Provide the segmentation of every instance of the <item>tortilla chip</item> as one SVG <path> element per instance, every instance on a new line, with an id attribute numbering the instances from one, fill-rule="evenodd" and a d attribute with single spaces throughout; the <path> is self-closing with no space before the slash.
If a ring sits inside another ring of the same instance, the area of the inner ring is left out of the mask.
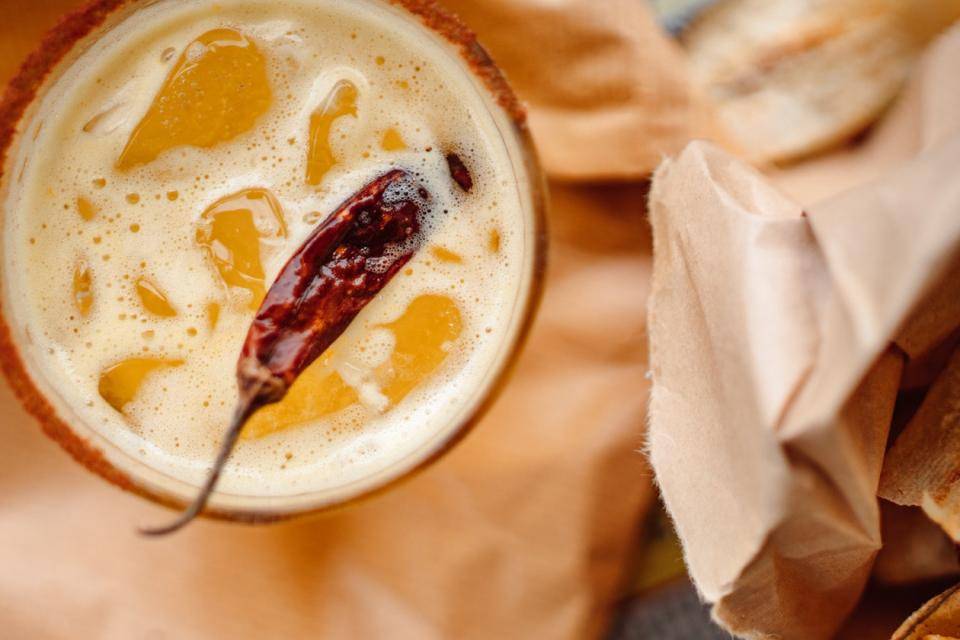
<path id="1" fill-rule="evenodd" d="M 873 122 L 899 91 L 912 66 L 930 38 L 960 16 L 960 0 L 836 0 L 813 2 L 806 0 L 728 0 L 706 10 L 683 34 L 694 76 L 720 105 L 722 121 L 756 161 L 782 162 L 805 156 L 847 140 Z"/>
<path id="2" fill-rule="evenodd" d="M 940 525 L 954 541 L 960 540 L 960 348 L 953 353 L 947 367 L 934 383 L 918 411 L 887 453 L 880 481 L 879 496 L 902 506 L 920 506 L 929 517 Z"/>
<path id="3" fill-rule="evenodd" d="M 891 640 L 956 640 L 960 633 L 960 585 L 956 585 L 927 603 L 909 618 L 894 634 Z"/>

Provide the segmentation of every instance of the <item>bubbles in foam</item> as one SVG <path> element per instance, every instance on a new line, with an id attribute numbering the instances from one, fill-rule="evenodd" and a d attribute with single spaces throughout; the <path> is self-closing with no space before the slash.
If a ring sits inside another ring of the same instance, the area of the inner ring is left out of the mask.
<path id="1" fill-rule="evenodd" d="M 265 280 L 271 281 L 290 254 L 329 212 L 368 180 L 396 166 L 412 171 L 416 179 L 397 187 L 387 198 L 420 200 L 424 213 L 418 245 L 439 245 L 463 257 L 462 263 L 441 265 L 423 250 L 361 315 L 335 347 L 335 369 L 361 400 L 317 422 L 243 442 L 229 468 L 224 487 L 235 492 L 274 493 L 332 487 L 362 478 L 397 461 L 446 428 L 497 359 L 503 337 L 513 319 L 522 275 L 523 206 L 510 179 L 507 153 L 499 133 L 465 79 L 457 81 L 446 53 L 425 48 L 389 22 L 392 18 L 327 0 L 278 0 L 271 2 L 224 0 L 218 16 L 191 15 L 187 5 L 170 14 L 146 12 L 122 27 L 111 42 L 90 51 L 106 55 L 62 80 L 37 117 L 46 122 L 25 166 L 18 215 L 7 216 L 8 264 L 18 314 L 32 325 L 36 343 L 32 353 L 51 386 L 105 437 L 167 473 L 196 482 L 202 477 L 237 396 L 233 374 L 237 353 L 251 318 L 246 298 L 224 289 L 214 266 L 195 241 L 199 215 L 222 196 L 248 188 L 267 188 L 281 203 L 289 237 L 261 243 Z M 212 149 L 176 148 L 136 170 L 121 172 L 112 169 L 125 140 L 179 54 L 205 30 L 228 25 L 255 39 L 266 57 L 275 101 L 254 129 Z M 390 402 L 386 371 L 398 342 L 385 326 L 397 320 L 419 295 L 448 295 L 463 316 L 460 337 L 443 345 L 443 363 L 396 405 Z M 349 77 L 359 86 L 358 119 L 335 128 L 331 143 L 340 160 L 316 187 L 304 183 L 308 120 L 326 83 Z M 122 415 L 106 404 L 96 391 L 100 372 L 110 363 L 143 354 L 184 364 L 148 378 Z M 158 279 L 178 310 L 176 317 L 143 313 L 135 284 L 145 273 Z M 80 314 L 71 290 L 74 266 L 82 258 L 89 265 L 94 303 Z M 463 195 L 450 180 L 444 157 L 453 148 L 473 172 L 475 190 Z M 64 214 L 63 205 L 94 194 L 99 212 L 90 220 Z M 395 128 L 407 148 L 383 149 L 379 143 L 386 129 Z M 498 251 L 489 250 L 488 235 L 495 228 L 500 236 Z M 380 268 L 406 249 L 397 246 Z M 218 305 L 216 322 L 210 322 L 210 304 Z"/>

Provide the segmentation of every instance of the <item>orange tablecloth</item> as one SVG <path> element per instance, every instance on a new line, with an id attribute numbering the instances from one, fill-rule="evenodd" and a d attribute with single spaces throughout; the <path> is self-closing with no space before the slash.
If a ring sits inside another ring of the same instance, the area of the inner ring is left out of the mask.
<path id="1" fill-rule="evenodd" d="M 429 471 L 388 494 L 334 516 L 261 528 L 201 522 L 172 538 L 150 542 L 134 535 L 134 526 L 166 518 L 157 507 L 115 489 L 80 468 L 43 436 L 4 386 L 0 392 L 0 635 L 12 638 L 374 638 L 582 638 L 600 635 L 624 577 L 638 522 L 652 498 L 650 473 L 641 454 L 647 387 L 644 319 L 651 244 L 643 210 L 645 190 L 637 184 L 578 186 L 553 183 L 552 254 L 543 309 L 511 385 L 490 414 L 464 443 Z M 676 52 L 637 0 L 555 0 L 460 0 L 454 4 L 478 27 L 532 109 L 532 122 L 551 174 L 570 180 L 634 179 L 691 136 L 704 132 L 710 118 L 677 72 Z M 0 75 L 9 75 L 22 54 L 70 0 L 47 0 L 24 7 L 21 0 L 0 0 Z"/>

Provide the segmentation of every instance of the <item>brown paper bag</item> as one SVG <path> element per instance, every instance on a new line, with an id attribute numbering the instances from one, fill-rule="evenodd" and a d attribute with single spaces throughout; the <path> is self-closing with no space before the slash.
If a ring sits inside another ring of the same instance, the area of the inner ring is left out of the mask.
<path id="1" fill-rule="evenodd" d="M 509 80 L 529 106 L 531 126 L 545 166 L 553 177 L 566 180 L 617 180 L 647 178 L 665 154 L 676 153 L 691 139 L 727 140 L 717 123 L 714 108 L 693 85 L 687 74 L 685 60 L 677 44 L 659 27 L 645 2 L 630 0 L 445 0 L 479 35 L 495 60 L 505 68 Z"/>
<path id="2" fill-rule="evenodd" d="M 667 503 L 682 538 L 691 573 L 718 620 L 739 635 L 810 640 L 831 637 L 859 598 L 881 543 L 876 493 L 892 412 L 906 355 L 890 345 L 913 309 L 944 274 L 960 244 L 960 189 L 951 174 L 960 163 L 960 136 L 951 127 L 923 125 L 944 137 L 939 141 L 920 135 L 922 153 L 881 180 L 847 192 L 805 210 L 769 185 L 763 176 L 709 145 L 697 143 L 658 170 L 650 200 L 656 254 L 650 317 L 652 382 L 650 456 Z M 934 58 L 956 44 L 935 50 Z"/>

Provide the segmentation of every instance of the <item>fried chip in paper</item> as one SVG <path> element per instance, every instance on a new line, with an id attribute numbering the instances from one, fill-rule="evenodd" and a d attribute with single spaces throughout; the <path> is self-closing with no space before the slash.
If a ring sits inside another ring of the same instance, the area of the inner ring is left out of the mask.
<path id="1" fill-rule="evenodd" d="M 960 16 L 960 0 L 726 0 L 706 10 L 682 35 L 689 54 L 692 75 L 716 100 L 722 120 L 756 161 L 786 162 L 803 157 L 845 141 L 872 123 L 893 100 L 928 41 Z"/>
<path id="2" fill-rule="evenodd" d="M 960 635 L 960 585 L 956 585 L 929 601 L 904 623 L 894 634 L 891 640 L 956 640 Z"/>
<path id="3" fill-rule="evenodd" d="M 956 350 L 946 369 L 932 386 L 919 410 L 887 454 L 878 495 L 894 503 L 907 506 L 918 506 L 955 541 L 960 541 L 960 350 Z"/>

